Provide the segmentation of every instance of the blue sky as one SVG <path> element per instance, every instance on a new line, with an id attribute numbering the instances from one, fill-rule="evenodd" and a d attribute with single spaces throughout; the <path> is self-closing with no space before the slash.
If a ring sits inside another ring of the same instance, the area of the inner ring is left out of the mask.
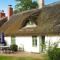
<path id="1" fill-rule="evenodd" d="M 15 3 L 15 1 L 13 0 L 0 0 L 0 10 L 4 10 L 7 14 L 7 9 L 9 4 L 11 4 L 14 9 Z M 59 0 L 45 0 L 45 4 L 53 3 L 54 2 Z"/>

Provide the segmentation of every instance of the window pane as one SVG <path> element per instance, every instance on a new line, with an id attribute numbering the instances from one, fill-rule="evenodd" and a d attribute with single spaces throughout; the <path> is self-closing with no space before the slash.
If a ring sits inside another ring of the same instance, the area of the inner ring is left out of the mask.
<path id="1" fill-rule="evenodd" d="M 42 36 L 42 44 L 45 44 L 45 36 Z"/>
<path id="2" fill-rule="evenodd" d="M 37 36 L 33 36 L 32 39 L 32 46 L 37 46 Z"/>
<path id="3" fill-rule="evenodd" d="M 27 25 L 33 25 L 33 21 L 29 20 L 27 23 Z"/>
<path id="4" fill-rule="evenodd" d="M 42 36 L 42 50 L 40 51 L 44 52 L 45 48 L 45 36 Z"/>

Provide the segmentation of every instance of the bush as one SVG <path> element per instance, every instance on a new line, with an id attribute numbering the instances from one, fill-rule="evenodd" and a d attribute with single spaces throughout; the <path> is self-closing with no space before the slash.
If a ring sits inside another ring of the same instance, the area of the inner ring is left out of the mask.
<path id="1" fill-rule="evenodd" d="M 11 50 L 15 52 L 18 50 L 18 46 L 14 44 L 10 46 Z"/>
<path id="2" fill-rule="evenodd" d="M 49 48 L 48 53 L 49 60 L 60 60 L 60 48 L 57 48 L 56 46 L 52 48 L 52 47 Z"/>

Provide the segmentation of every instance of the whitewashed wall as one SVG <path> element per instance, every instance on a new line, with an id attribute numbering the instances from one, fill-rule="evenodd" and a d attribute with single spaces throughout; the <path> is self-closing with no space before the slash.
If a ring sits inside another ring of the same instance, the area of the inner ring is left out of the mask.
<path id="1" fill-rule="evenodd" d="M 5 40 L 8 46 L 12 45 L 11 44 L 11 37 L 7 36 L 9 37 L 5 37 Z"/>
<path id="2" fill-rule="evenodd" d="M 15 41 L 18 46 L 19 47 L 23 47 L 24 49 L 24 51 L 29 52 L 37 52 L 37 53 L 41 52 L 41 45 L 40 47 L 41 41 L 41 36 L 38 36 L 37 39 L 37 46 L 36 47 L 32 47 L 32 37 L 30 36 L 26 36 L 22 37 L 24 36 L 20 36 L 15 38 L 17 40 Z M 46 49 L 48 49 L 49 45 L 49 40 L 50 42 L 51 46 L 52 45 L 57 42 L 59 42 L 60 42 L 60 37 L 60 36 L 45 36 Z M 12 45 L 11 44 L 11 37 L 7 36 L 9 37 L 5 37 L 5 39 L 7 43 L 8 46 Z M 58 45 L 58 47 L 60 47 L 60 43 Z"/>
<path id="3" fill-rule="evenodd" d="M 60 36 L 45 36 L 45 38 L 46 48 L 48 48 L 49 44 L 50 41 L 50 45 L 54 46 L 53 45 L 53 44 L 59 42 L 58 47 L 60 47 Z"/>
<path id="4" fill-rule="evenodd" d="M 32 47 L 32 37 L 30 36 L 27 37 L 27 36 L 23 37 L 16 37 L 16 44 L 19 46 L 23 46 L 24 47 L 24 51 L 29 52 L 39 52 L 39 40 L 37 36 L 38 41 L 37 42 L 37 46 L 36 47 Z"/>
<path id="5" fill-rule="evenodd" d="M 37 37 L 37 46 L 36 47 L 32 47 L 32 37 L 30 36 L 26 36 L 22 37 L 24 36 L 20 36 L 15 38 L 16 41 L 15 41 L 18 46 L 19 47 L 23 47 L 24 49 L 24 51 L 29 52 L 35 52 L 39 53 L 40 50 L 38 49 L 40 48 L 39 43 L 39 37 Z M 11 37 L 7 36 L 9 37 L 5 37 L 5 41 L 6 40 L 8 46 L 12 45 L 11 44 Z"/>

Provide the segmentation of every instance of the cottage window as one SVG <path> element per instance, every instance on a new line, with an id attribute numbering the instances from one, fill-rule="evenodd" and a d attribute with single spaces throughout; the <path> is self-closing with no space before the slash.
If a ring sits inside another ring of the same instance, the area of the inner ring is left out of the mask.
<path id="1" fill-rule="evenodd" d="M 33 36 L 32 39 L 32 46 L 35 47 L 37 46 L 37 36 Z"/>
<path id="2" fill-rule="evenodd" d="M 29 20 L 27 23 L 27 25 L 32 25 L 33 23 L 33 21 Z"/>
<path id="3" fill-rule="evenodd" d="M 30 20 L 28 20 L 26 24 L 26 27 L 36 27 L 36 25 L 34 21 Z"/>
<path id="4" fill-rule="evenodd" d="M 45 36 L 42 36 L 42 44 L 45 44 Z"/>
<path id="5" fill-rule="evenodd" d="M 15 36 L 11 36 L 11 44 L 15 44 Z"/>
<path id="6" fill-rule="evenodd" d="M 42 53 L 44 51 L 45 47 L 45 36 L 42 36 L 42 46 L 41 44 L 42 48 Z"/>

